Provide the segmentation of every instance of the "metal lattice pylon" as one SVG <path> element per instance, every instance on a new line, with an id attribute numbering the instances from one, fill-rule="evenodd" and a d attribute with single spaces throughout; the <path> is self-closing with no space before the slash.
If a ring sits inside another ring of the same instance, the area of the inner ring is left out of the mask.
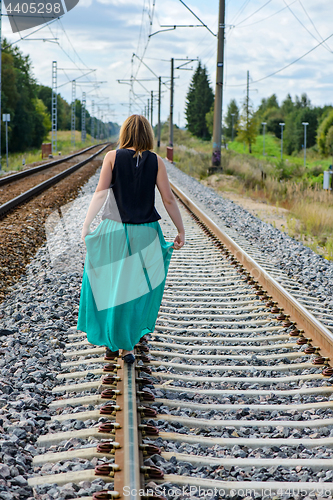
<path id="1" fill-rule="evenodd" d="M 82 95 L 81 117 L 81 138 L 82 142 L 85 142 L 86 138 L 86 92 L 83 92 Z"/>
<path id="2" fill-rule="evenodd" d="M 75 148 L 75 112 L 76 92 L 76 82 L 74 79 L 72 82 L 72 92 L 71 111 L 71 143 Z"/>
<path id="3" fill-rule="evenodd" d="M 52 152 L 53 156 L 57 151 L 57 61 L 52 61 L 52 87 L 51 110 L 51 123 L 52 127 L 51 132 Z"/>
<path id="4" fill-rule="evenodd" d="M 100 140 L 100 108 L 98 105 L 97 112 L 97 140 Z"/>
<path id="5" fill-rule="evenodd" d="M 94 108 L 95 104 L 93 99 L 92 102 L 92 107 L 91 124 L 91 136 L 93 144 L 95 141 L 95 136 L 94 138 L 95 130 L 95 121 L 94 112 Z"/>

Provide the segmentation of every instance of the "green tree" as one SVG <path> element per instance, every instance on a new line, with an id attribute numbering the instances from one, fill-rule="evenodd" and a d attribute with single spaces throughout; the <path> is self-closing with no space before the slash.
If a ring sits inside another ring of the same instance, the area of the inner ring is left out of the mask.
<path id="1" fill-rule="evenodd" d="M 214 117 L 214 103 L 213 103 L 209 112 L 207 113 L 206 114 L 206 123 L 208 130 L 208 131 L 211 136 L 213 135 Z"/>
<path id="2" fill-rule="evenodd" d="M 71 122 L 70 118 L 71 112 L 71 108 L 67 101 L 58 94 L 57 97 L 57 126 L 58 130 L 70 130 L 71 126 Z M 52 90 L 50 87 L 42 85 L 38 85 L 38 98 L 42 100 L 47 108 L 47 109 L 51 117 L 52 114 L 51 106 L 52 104 Z"/>
<path id="3" fill-rule="evenodd" d="M 331 111 L 330 111 L 326 118 L 323 120 L 318 129 L 317 136 L 317 142 L 320 153 L 325 154 L 329 153 L 328 152 L 326 148 L 326 137 L 330 128 L 333 126 L 333 110 Z"/>
<path id="4" fill-rule="evenodd" d="M 252 105 L 250 99 L 247 97 L 245 97 L 240 117 L 237 128 L 238 134 L 237 140 L 240 142 L 244 142 L 248 145 L 249 149 L 249 153 L 252 153 L 252 144 L 255 142 L 257 134 L 257 118 L 254 113 Z"/>
<path id="5" fill-rule="evenodd" d="M 23 151 L 31 147 L 40 147 L 41 144 L 47 132 L 47 122 L 44 108 L 38 100 L 37 95 L 37 87 L 36 82 L 32 74 L 31 65 L 29 56 L 24 56 L 17 47 L 8 47 L 8 43 L 5 38 L 3 41 L 2 62 L 2 112 L 10 114 L 11 118 L 10 124 L 8 132 L 9 146 L 9 151 Z M 5 148 L 5 144 L 4 135 L 2 135 L 2 152 Z M 4 127 L 2 127 L 2 134 L 4 134 Z"/>
<path id="6" fill-rule="evenodd" d="M 206 68 L 199 62 L 196 70 L 192 78 L 187 95 L 186 102 L 185 112 L 188 130 L 194 135 L 203 139 L 210 139 L 211 135 L 208 129 L 206 119 L 206 115 L 211 109 L 214 99 L 214 95 L 209 80 Z"/>
<path id="7" fill-rule="evenodd" d="M 331 126 L 328 130 L 327 134 L 326 135 L 325 148 L 327 153 L 333 155 L 333 126 Z"/>
<path id="8" fill-rule="evenodd" d="M 224 130 L 225 134 L 228 138 L 232 138 L 233 134 L 232 128 L 234 125 L 234 137 L 236 137 L 237 133 L 237 126 L 239 119 L 239 109 L 237 103 L 235 99 L 232 99 L 229 103 L 227 107 L 227 113 L 225 117 L 225 125 Z"/>

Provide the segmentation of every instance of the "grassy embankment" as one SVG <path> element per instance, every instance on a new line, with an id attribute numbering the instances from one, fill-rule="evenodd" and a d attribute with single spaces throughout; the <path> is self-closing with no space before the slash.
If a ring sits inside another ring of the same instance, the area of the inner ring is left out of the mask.
<path id="1" fill-rule="evenodd" d="M 75 148 L 71 144 L 71 131 L 58 131 L 57 136 L 57 150 L 64 156 L 70 154 L 70 153 L 83 148 L 88 147 L 93 144 L 91 136 L 87 134 L 86 142 L 85 140 L 84 144 L 81 140 L 81 131 L 75 131 Z M 9 153 L 9 165 L 7 170 L 6 161 L 6 155 L 2 154 L 2 169 L 4 172 L 21 170 L 23 167 L 22 162 L 24 158 L 26 165 L 41 161 L 41 149 L 35 149 L 22 153 Z M 44 142 L 51 142 L 51 131 L 50 133 Z"/>
<path id="2" fill-rule="evenodd" d="M 283 162 L 280 158 L 280 141 L 271 135 L 266 134 L 265 143 L 266 157 L 263 156 L 263 136 L 258 136 L 251 155 L 244 151 L 244 146 L 236 141 L 229 143 L 227 151 L 223 150 L 223 174 L 217 174 L 214 183 L 215 189 L 221 192 L 226 191 L 231 191 L 274 206 L 288 209 L 287 224 L 285 229 L 288 234 L 329 259 L 333 260 L 333 193 L 322 190 L 323 172 L 332 163 L 331 158 L 323 158 L 312 149 L 307 151 L 307 160 L 305 168 L 302 152 L 296 156 L 283 155 Z M 174 136 L 174 161 L 181 170 L 199 179 L 207 179 L 207 170 L 211 162 L 211 143 L 200 140 L 191 136 L 190 132 L 176 129 Z M 167 129 L 162 132 L 163 147 L 167 144 Z"/>

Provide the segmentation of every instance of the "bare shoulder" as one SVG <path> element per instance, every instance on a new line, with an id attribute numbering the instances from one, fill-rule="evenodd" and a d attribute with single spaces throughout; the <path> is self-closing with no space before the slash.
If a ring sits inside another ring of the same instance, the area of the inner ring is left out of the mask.
<path id="1" fill-rule="evenodd" d="M 156 153 L 155 153 L 157 158 L 158 164 L 158 169 L 162 169 L 166 167 L 165 166 L 163 159 Z"/>
<path id="2" fill-rule="evenodd" d="M 115 158 L 116 154 L 116 150 L 112 150 L 112 151 L 107 152 L 105 156 L 105 158 L 108 158 L 106 159 L 111 160 Z"/>
<path id="3" fill-rule="evenodd" d="M 112 150 L 112 151 L 107 152 L 104 159 L 105 162 L 108 163 L 113 167 L 115 161 L 116 155 L 116 150 Z"/>

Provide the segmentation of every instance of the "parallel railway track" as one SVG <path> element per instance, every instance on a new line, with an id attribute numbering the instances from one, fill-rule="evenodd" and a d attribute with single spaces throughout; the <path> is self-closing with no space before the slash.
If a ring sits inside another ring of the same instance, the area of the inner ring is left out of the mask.
<path id="1" fill-rule="evenodd" d="M 109 142 L 98 149 L 98 151 L 94 153 L 87 158 L 79 162 L 35 185 L 29 189 L 22 192 L 18 195 L 6 201 L 0 205 L 0 218 L 12 209 L 16 207 L 44 191 L 91 161 L 108 147 Z M 82 155 L 101 145 L 98 144 L 87 148 L 66 157 L 49 162 L 17 173 L 2 177 L 0 177 L 0 186 L 9 186 L 13 183 L 18 182 L 46 170 L 51 169 L 61 164 L 65 164 L 77 156 Z"/>
<path id="2" fill-rule="evenodd" d="M 103 347 L 90 346 L 82 333 L 68 334 L 58 386 L 53 389 L 56 399 L 48 406 L 52 415 L 48 432 L 38 438 L 40 453 L 34 457 L 35 474 L 28 483 L 37 490 L 48 484 L 63 485 L 102 478 L 108 486 L 87 499 L 176 497 L 197 496 L 204 490 L 213 492 L 209 498 L 301 498 L 331 498 L 333 494 L 333 476 L 328 474 L 333 465 L 333 370 L 328 363 L 332 357 L 333 339 L 330 331 L 267 273 L 256 261 L 211 221 L 174 185 L 174 190 L 191 212 L 182 207 L 187 233 L 187 245 L 179 252 L 174 252 L 155 332 L 136 347 L 137 364 L 128 366 L 116 355 L 105 363 Z M 75 471 L 75 466 L 80 459 L 90 460 L 97 467 Z M 174 231 L 166 222 L 163 228 L 166 237 L 171 239 Z M 60 472 L 63 463 L 71 464 L 72 472 Z M 68 424 L 69 430 L 63 431 L 64 422 Z"/>

